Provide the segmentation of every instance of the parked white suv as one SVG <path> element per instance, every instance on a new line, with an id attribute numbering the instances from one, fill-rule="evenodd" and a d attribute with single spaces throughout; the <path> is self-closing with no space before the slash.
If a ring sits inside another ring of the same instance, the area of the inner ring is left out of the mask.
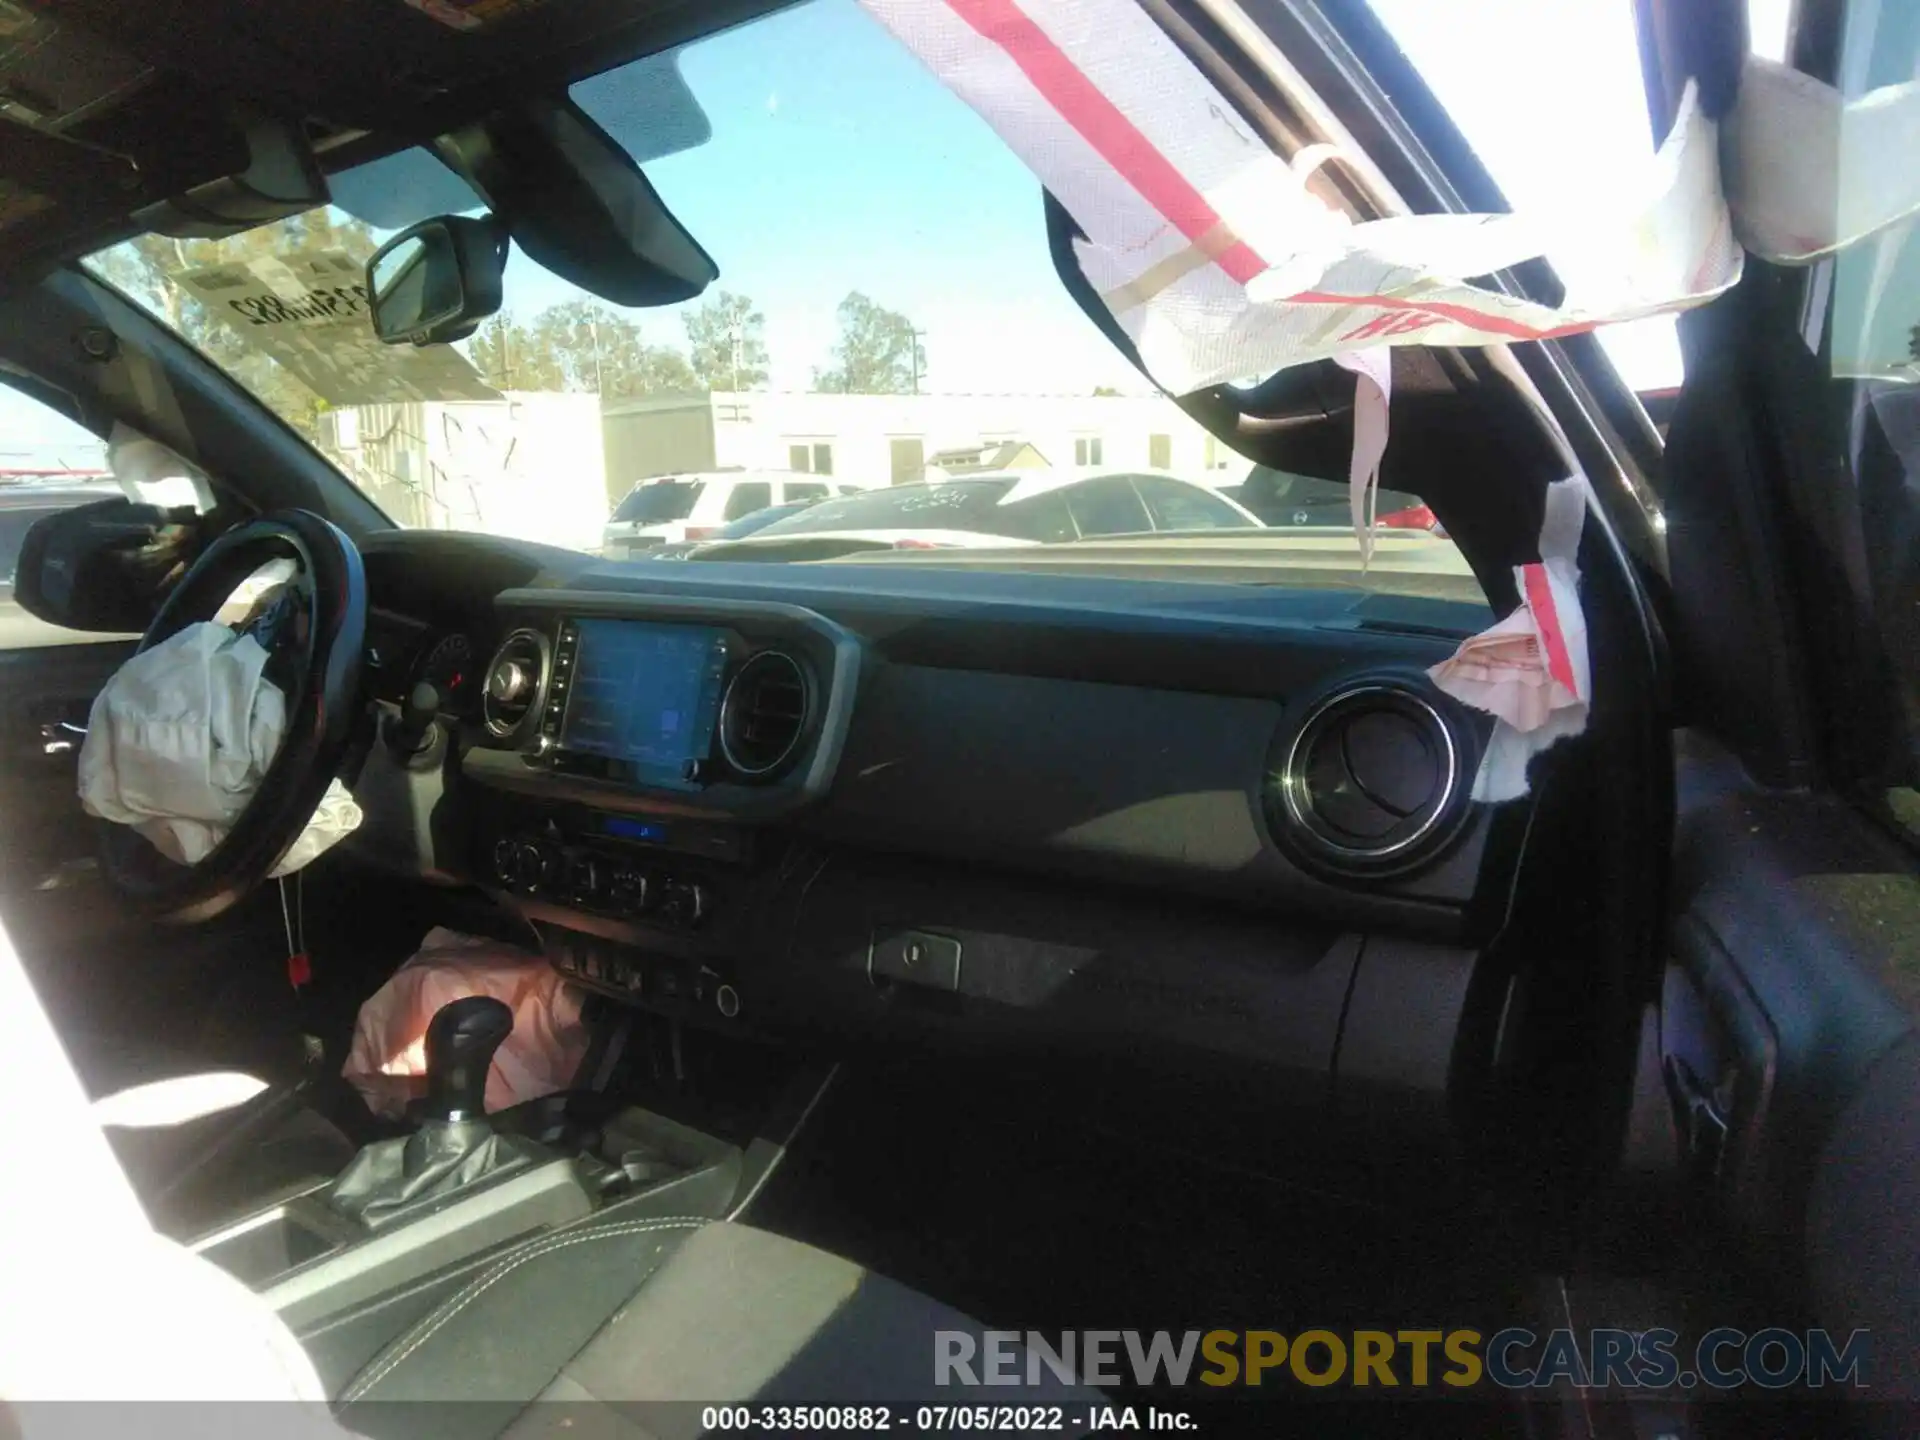
<path id="1" fill-rule="evenodd" d="M 662 546 L 710 539 L 722 527 L 766 507 L 825 498 L 839 491 L 829 478 L 793 472 L 740 471 L 668 475 L 641 480 L 613 511 L 603 532 L 602 555 L 608 558 L 642 557 Z"/>

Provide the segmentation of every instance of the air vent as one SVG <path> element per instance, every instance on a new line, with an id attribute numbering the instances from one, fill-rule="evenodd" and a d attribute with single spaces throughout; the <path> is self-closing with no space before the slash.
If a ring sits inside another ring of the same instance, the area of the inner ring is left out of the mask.
<path id="1" fill-rule="evenodd" d="M 1435 702 L 1410 681 L 1360 681 L 1336 690 L 1313 705 L 1300 723 L 1280 738 L 1265 795 L 1270 824 L 1288 849 L 1315 866 L 1352 879 L 1403 873 L 1431 859 L 1456 833 L 1466 813 L 1468 770 L 1460 741 Z"/>
<path id="2" fill-rule="evenodd" d="M 793 758 L 804 736 L 811 706 L 811 685 L 806 667 L 783 651 L 766 650 L 752 656 L 731 679 L 723 695 L 719 721 L 719 740 L 724 761 L 741 777 L 753 780 L 770 778 Z"/>
<path id="3" fill-rule="evenodd" d="M 532 630 L 519 630 L 507 637 L 489 663 L 482 699 L 484 721 L 490 733 L 506 739 L 519 733 L 538 703 L 546 683 L 548 645 L 545 637 Z"/>

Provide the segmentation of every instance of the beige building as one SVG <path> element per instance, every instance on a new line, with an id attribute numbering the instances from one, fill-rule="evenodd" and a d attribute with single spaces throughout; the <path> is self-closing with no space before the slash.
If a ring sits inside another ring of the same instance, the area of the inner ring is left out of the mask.
<path id="1" fill-rule="evenodd" d="M 512 391 L 497 401 L 417 402 L 340 408 L 320 416 L 319 447 L 398 523 L 409 528 L 454 529 L 513 536 L 569 548 L 597 548 L 609 508 L 597 395 Z"/>
<path id="2" fill-rule="evenodd" d="M 602 412 L 609 495 L 619 499 L 638 480 L 661 474 L 736 468 L 790 470 L 833 475 L 841 481 L 869 487 L 920 480 L 938 458 L 946 474 L 981 468 L 989 455 L 1015 455 L 1021 468 L 1088 469 L 1154 468 L 1235 483 L 1251 466 L 1217 442 L 1170 400 L 1156 396 L 915 395 L 893 396 L 785 392 L 650 397 L 609 403 Z"/>

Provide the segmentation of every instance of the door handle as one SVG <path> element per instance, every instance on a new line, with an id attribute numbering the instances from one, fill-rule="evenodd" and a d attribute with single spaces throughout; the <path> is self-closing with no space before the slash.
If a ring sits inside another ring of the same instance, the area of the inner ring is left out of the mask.
<path id="1" fill-rule="evenodd" d="M 76 755 L 86 737 L 91 708 L 89 703 L 76 699 L 62 699 L 37 703 L 28 710 L 28 723 L 33 729 L 35 740 L 27 742 L 35 745 L 43 757 L 58 758 Z"/>
<path id="2" fill-rule="evenodd" d="M 1710 1183 L 1718 1180 L 1726 1157 L 1731 1126 L 1721 1089 L 1711 1084 L 1680 1056 L 1671 1054 L 1666 1057 L 1667 1079 L 1677 1111 L 1685 1157 L 1695 1177 Z"/>
<path id="3" fill-rule="evenodd" d="M 53 757 L 75 753 L 86 738 L 87 727 L 63 720 L 41 721 L 39 728 L 39 733 L 43 755 Z"/>

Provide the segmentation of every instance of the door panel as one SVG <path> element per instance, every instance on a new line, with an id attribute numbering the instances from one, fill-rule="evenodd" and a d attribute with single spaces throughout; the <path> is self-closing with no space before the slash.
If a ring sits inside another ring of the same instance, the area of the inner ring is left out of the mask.
<path id="1" fill-rule="evenodd" d="M 1920 1290 L 1913 1282 L 1920 1269 L 1920 1227 L 1912 1222 L 1920 1207 L 1920 1039 L 1909 1036 L 1880 1057 L 1824 1147 L 1809 1211 L 1808 1246 L 1811 1287 L 1818 1313 L 1829 1327 L 1847 1335 L 1857 1328 L 1870 1332 L 1877 1394 L 1867 1422 L 1870 1434 L 1912 1435 L 1915 1402 L 1920 1400 L 1920 1381 L 1914 1376 L 1912 1357 L 1920 1353 Z"/>
<path id="2" fill-rule="evenodd" d="M 93 864 L 94 842 L 92 823 L 82 810 L 76 792 L 78 751 L 92 700 L 106 680 L 132 651 L 134 642 L 112 642 L 0 650 L 0 907 L 22 956 L 46 956 L 93 943 L 128 926 L 128 919 L 104 892 Z"/>
<path id="3" fill-rule="evenodd" d="M 1795 1259 L 1821 1148 L 1877 1063 L 1914 1025 L 1899 993 L 1920 978 L 1911 944 L 1920 930 L 1920 884 L 1909 853 L 1839 800 L 1806 792 L 1770 791 L 1746 782 L 1736 761 L 1702 737 L 1690 736 L 1683 748 L 1674 878 L 1676 913 L 1663 1017 L 1663 1045 L 1668 1082 L 1697 1181 L 1715 1193 L 1760 1253 Z"/>

